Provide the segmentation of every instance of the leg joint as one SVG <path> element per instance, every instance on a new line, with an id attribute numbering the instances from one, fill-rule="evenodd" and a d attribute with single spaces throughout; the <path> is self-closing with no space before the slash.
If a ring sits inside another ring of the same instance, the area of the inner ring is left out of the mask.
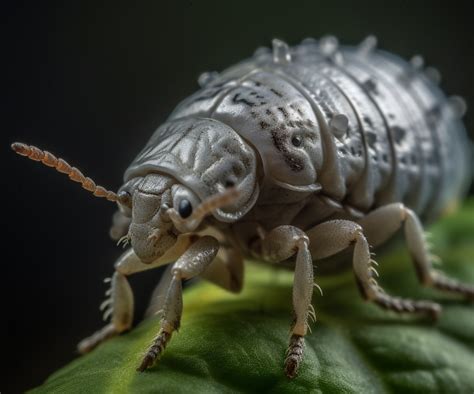
<path id="1" fill-rule="evenodd" d="M 171 272 L 172 274 L 172 280 L 182 280 L 183 278 L 183 274 L 180 268 L 173 268 Z"/>
<path id="2" fill-rule="evenodd" d="M 415 215 L 413 211 L 409 208 L 404 205 L 403 203 L 398 203 L 401 215 L 401 220 L 402 222 L 406 221 L 409 216 L 413 216 Z"/>
<path id="3" fill-rule="evenodd" d="M 353 242 L 357 242 L 357 240 L 361 238 L 365 238 L 364 232 L 363 228 L 359 225 L 356 225 L 351 235 L 351 241 Z"/>
<path id="4" fill-rule="evenodd" d="M 297 236 L 296 241 L 297 248 L 300 249 L 306 245 L 306 247 L 308 247 L 310 243 L 309 237 L 304 233 Z"/>
<path id="5" fill-rule="evenodd" d="M 114 268 L 115 268 L 116 273 L 123 275 L 123 276 L 127 276 L 131 274 L 129 269 L 127 269 L 126 265 L 125 267 L 120 265 L 116 264 Z"/>

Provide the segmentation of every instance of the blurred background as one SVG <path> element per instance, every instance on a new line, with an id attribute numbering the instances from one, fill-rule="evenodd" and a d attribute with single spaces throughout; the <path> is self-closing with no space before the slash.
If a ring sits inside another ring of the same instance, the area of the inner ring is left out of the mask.
<path id="1" fill-rule="evenodd" d="M 3 6 L 2 18 L 3 116 L 0 150 L 5 190 L 2 200 L 4 232 L 1 279 L 2 302 L 1 347 L 2 366 L 0 393 L 20 392 L 40 384 L 48 375 L 74 358 L 76 343 L 103 325 L 98 308 L 107 286 L 101 280 L 111 274 L 114 261 L 122 251 L 107 237 L 111 216 L 115 209 L 113 204 L 92 197 L 65 177 L 34 163 L 17 157 L 9 149 L 9 144 L 16 140 L 38 145 L 60 155 L 99 183 L 114 190 L 120 186 L 123 172 L 157 126 L 161 124 L 179 101 L 197 90 L 196 78 L 202 71 L 222 69 L 251 55 L 256 47 L 269 44 L 275 36 L 295 45 L 305 37 L 335 34 L 343 44 L 356 44 L 368 34 L 376 34 L 380 47 L 408 58 L 420 52 L 427 64 L 437 67 L 442 72 L 442 86 L 448 94 L 460 94 L 474 109 L 474 39 L 470 1 L 430 2 L 402 1 L 391 2 L 335 1 L 207 2 L 195 1 L 151 2 L 96 1 L 73 2 L 34 1 L 15 1 Z M 161 273 L 150 272 L 130 278 L 136 294 L 137 320 L 142 316 L 150 292 Z M 474 137 L 474 111 L 468 111 L 465 122 Z"/>

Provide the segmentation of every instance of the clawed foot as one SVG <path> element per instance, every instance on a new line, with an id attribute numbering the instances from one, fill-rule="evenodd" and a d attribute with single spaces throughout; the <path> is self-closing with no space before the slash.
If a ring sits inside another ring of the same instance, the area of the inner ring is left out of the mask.
<path id="1" fill-rule="evenodd" d="M 80 354 L 84 354 L 89 352 L 93 350 L 97 346 L 101 343 L 110 338 L 118 334 L 118 332 L 112 324 L 108 324 L 108 325 L 104 327 L 100 330 L 96 332 L 91 336 L 84 339 L 77 345 L 77 349 Z"/>
<path id="2" fill-rule="evenodd" d="M 433 286 L 443 291 L 454 293 L 462 295 L 471 301 L 474 301 L 474 286 L 469 284 L 463 283 L 455 279 L 447 277 L 442 274 L 437 273 L 433 275 Z"/>
<path id="3" fill-rule="evenodd" d="M 155 339 L 154 339 L 153 343 L 148 350 L 142 361 L 140 365 L 137 369 L 137 371 L 142 372 L 151 367 L 152 367 L 156 360 L 159 359 L 171 337 L 171 333 L 165 331 L 161 331 Z"/>
<path id="4" fill-rule="evenodd" d="M 304 349 L 304 337 L 299 335 L 293 334 L 290 340 L 290 343 L 287 352 L 287 356 L 285 360 L 285 373 L 287 377 L 291 379 L 295 377 L 298 373 L 299 366 L 302 361 L 303 357 Z"/>
<path id="5" fill-rule="evenodd" d="M 436 321 L 439 317 L 441 313 L 442 309 L 440 305 L 434 302 L 428 301 L 417 301 L 395 297 L 388 295 L 384 293 L 378 293 L 373 301 L 380 306 L 385 309 L 392 310 L 399 313 L 420 313 L 429 316 L 432 320 Z"/>

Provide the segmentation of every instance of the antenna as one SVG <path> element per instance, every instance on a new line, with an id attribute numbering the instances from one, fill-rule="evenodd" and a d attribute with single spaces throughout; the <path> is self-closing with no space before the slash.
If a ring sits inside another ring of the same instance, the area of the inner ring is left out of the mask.
<path id="1" fill-rule="evenodd" d="M 55 168 L 58 172 L 67 174 L 72 181 L 80 183 L 83 188 L 93 193 L 95 197 L 105 198 L 110 201 L 115 202 L 120 200 L 119 196 L 114 192 L 106 190 L 104 187 L 96 185 L 92 179 L 84 176 L 80 170 L 75 167 L 71 167 L 67 162 L 60 158 L 55 157 L 51 152 L 44 151 L 33 145 L 27 145 L 23 143 L 16 142 L 11 145 L 12 150 L 18 154 L 27 157 L 32 160 L 41 162 L 46 166 Z"/>

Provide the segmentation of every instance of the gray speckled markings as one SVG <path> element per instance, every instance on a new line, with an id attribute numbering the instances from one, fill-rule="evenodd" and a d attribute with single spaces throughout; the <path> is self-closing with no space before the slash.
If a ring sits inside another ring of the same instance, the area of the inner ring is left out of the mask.
<path id="1" fill-rule="evenodd" d="M 370 43 L 365 42 L 358 48 L 336 48 L 332 37 L 323 41 L 307 40 L 300 45 L 289 49 L 290 61 L 276 61 L 271 50 L 259 49 L 255 56 L 225 71 L 213 79 L 201 90 L 178 106 L 171 118 L 175 119 L 185 116 L 203 116 L 215 118 L 229 125 L 254 146 L 259 152 L 268 175 L 284 183 L 303 185 L 319 182 L 324 193 L 332 199 L 364 212 L 394 201 L 401 201 L 425 218 L 435 218 L 448 202 L 459 197 L 465 189 L 470 169 L 468 145 L 464 129 L 452 101 L 446 98 L 438 87 L 420 68 L 418 56 L 410 64 L 391 54 L 368 47 Z M 290 145 L 284 143 L 285 136 L 294 133 L 297 128 L 316 138 L 322 133 L 322 146 L 306 146 L 308 161 Z M 339 134 L 332 132 L 330 124 L 334 114 L 343 114 L 348 120 L 347 130 Z M 325 156 L 322 162 L 318 150 L 322 150 Z"/>

